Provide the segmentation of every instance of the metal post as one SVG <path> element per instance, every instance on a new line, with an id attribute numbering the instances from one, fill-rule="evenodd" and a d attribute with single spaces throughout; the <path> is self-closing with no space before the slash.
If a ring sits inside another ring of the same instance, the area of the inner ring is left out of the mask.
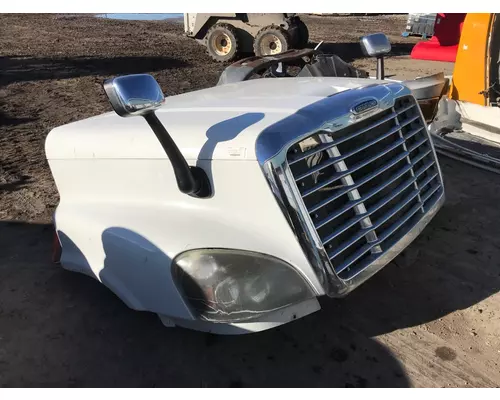
<path id="1" fill-rule="evenodd" d="M 382 57 L 378 57 L 377 60 L 377 79 L 380 80 L 384 80 L 385 76 L 384 69 L 384 58 Z"/>

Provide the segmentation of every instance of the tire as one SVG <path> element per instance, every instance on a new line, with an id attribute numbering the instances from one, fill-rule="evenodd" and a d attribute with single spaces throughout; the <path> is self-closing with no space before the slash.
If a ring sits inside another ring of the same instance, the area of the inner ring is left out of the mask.
<path id="1" fill-rule="evenodd" d="M 292 48 L 291 43 L 291 39 L 289 33 L 280 27 L 272 26 L 267 26 L 260 30 L 254 38 L 253 46 L 255 55 L 260 56 L 275 55 L 286 51 Z"/>
<path id="2" fill-rule="evenodd" d="M 305 23 L 301 20 L 297 18 L 291 25 L 288 31 L 292 40 L 293 47 L 297 49 L 302 49 L 307 47 L 309 40 L 309 32 L 307 27 Z"/>
<path id="3" fill-rule="evenodd" d="M 231 24 L 219 23 L 210 28 L 205 37 L 205 45 L 208 53 L 213 60 L 220 62 L 229 62 L 235 59 L 239 51 L 239 43 L 235 28 Z"/>

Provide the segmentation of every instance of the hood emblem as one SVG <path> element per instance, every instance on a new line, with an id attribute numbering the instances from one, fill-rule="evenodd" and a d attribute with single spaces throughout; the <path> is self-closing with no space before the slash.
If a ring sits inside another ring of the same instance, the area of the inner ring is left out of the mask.
<path id="1" fill-rule="evenodd" d="M 368 99 L 370 100 L 365 100 L 353 106 L 351 110 L 354 114 L 360 114 L 368 111 L 373 109 L 378 106 L 378 101 L 375 99 Z"/>

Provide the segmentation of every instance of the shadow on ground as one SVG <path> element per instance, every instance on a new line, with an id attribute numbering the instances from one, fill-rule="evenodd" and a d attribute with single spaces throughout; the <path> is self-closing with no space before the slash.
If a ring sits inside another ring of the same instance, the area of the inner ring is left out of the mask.
<path id="1" fill-rule="evenodd" d="M 5 386 L 196 386 L 221 387 L 262 386 L 324 386 L 329 387 L 410 386 L 400 364 L 385 347 L 337 318 L 327 313 L 263 333 L 241 336 L 215 336 L 179 328 L 167 329 L 154 314 L 130 310 L 107 289 L 92 278 L 63 270 L 49 261 L 53 233 L 48 225 L 5 222 L 0 224 L 0 295 L 2 312 L 0 316 L 0 385 Z M 119 256 L 103 234 L 106 260 Z"/>
<path id="2" fill-rule="evenodd" d="M 11 117 L 4 112 L 0 110 L 0 127 L 8 126 L 6 127 L 8 127 L 20 125 L 31 122 L 35 120 L 34 118 L 28 118 L 20 117 L 22 118 L 15 117 Z"/>
<path id="3" fill-rule="evenodd" d="M 17 56 L 5 56 L 0 58 L 0 69 L 2 73 L 0 76 L 0 86 L 17 82 L 36 81 L 52 79 L 65 79 L 85 76 L 102 75 L 128 74 L 150 72 L 169 69 L 187 67 L 189 64 L 183 61 L 167 57 L 152 56 L 120 57 L 111 57 L 107 58 L 93 57 L 66 57 L 40 58 Z"/>
<path id="4" fill-rule="evenodd" d="M 390 351 L 371 337 L 435 320 L 456 310 L 470 307 L 500 290 L 500 271 L 494 260 L 500 259 L 500 247 L 496 242 L 499 227 L 494 219 L 500 183 L 499 176 L 486 172 L 479 174 L 477 169 L 443 158 L 441 162 L 445 173 L 448 196 L 447 203 L 419 238 L 391 264 L 343 300 L 323 299 L 320 312 L 273 330 L 245 336 L 214 336 L 178 328 L 165 329 L 155 315 L 130 310 L 106 288 L 91 278 L 64 270 L 50 263 L 51 229 L 46 225 L 6 222 L 0 224 L 0 385 L 5 386 L 307 386 L 347 387 L 354 386 L 410 386 L 409 381 L 401 364 Z"/>
<path id="5" fill-rule="evenodd" d="M 0 197 L 2 193 L 16 191 L 21 189 L 33 181 L 31 179 L 28 175 L 23 174 L 18 168 L 15 162 L 0 159 Z"/>

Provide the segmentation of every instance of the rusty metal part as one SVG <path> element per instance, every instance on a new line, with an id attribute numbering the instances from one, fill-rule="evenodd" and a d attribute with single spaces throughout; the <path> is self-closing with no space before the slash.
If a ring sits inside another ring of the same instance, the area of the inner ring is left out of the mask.
<path id="1" fill-rule="evenodd" d="M 231 67 L 249 67 L 253 69 L 262 68 L 267 68 L 272 65 L 279 62 L 289 62 L 300 59 L 306 57 L 310 59 L 313 56 L 318 52 L 314 49 L 293 49 L 282 53 L 274 55 L 262 57 L 254 56 L 243 59 L 236 62 L 231 65 Z"/>
<path id="2" fill-rule="evenodd" d="M 293 49 L 279 54 L 261 57 L 257 56 L 254 56 L 243 59 L 236 62 L 227 67 L 222 73 L 219 79 L 218 85 L 243 81 L 248 79 L 254 74 L 262 73 L 271 67 L 283 63 L 298 63 L 303 65 L 311 61 L 312 57 L 319 52 L 314 49 Z"/>
<path id="3" fill-rule="evenodd" d="M 451 136 L 454 132 L 463 132 L 464 138 L 462 138 L 462 143 L 470 142 L 472 144 L 473 139 L 479 142 L 486 142 L 486 141 L 472 135 L 468 134 L 462 130 L 462 115 L 458 112 L 456 101 L 448 98 L 443 95 L 439 101 L 437 113 L 434 117 L 432 122 L 428 127 L 437 153 L 492 172 L 500 173 L 500 159 L 489 154 L 474 150 L 470 146 L 466 148 L 466 145 L 454 142 Z M 450 138 L 445 137 L 450 134 Z M 500 152 L 500 146 L 497 151 Z M 465 136 L 470 135 L 469 138 Z"/>
<path id="4" fill-rule="evenodd" d="M 477 152 L 468 148 L 452 142 L 444 136 L 440 136 L 435 134 L 431 134 L 435 148 L 437 153 L 453 159 L 455 159 L 482 169 L 499 174 L 500 174 L 500 159 L 490 156 L 490 155 Z"/>

